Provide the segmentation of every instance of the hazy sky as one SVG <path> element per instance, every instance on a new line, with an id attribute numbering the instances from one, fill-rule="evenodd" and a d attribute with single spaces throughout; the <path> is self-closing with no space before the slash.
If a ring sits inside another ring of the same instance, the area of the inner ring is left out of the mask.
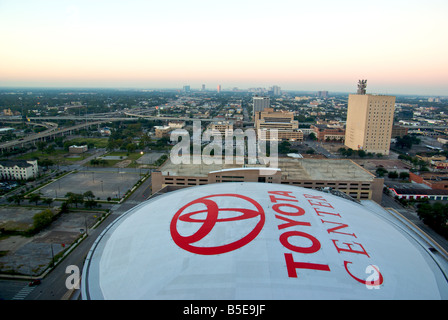
<path id="1" fill-rule="evenodd" d="M 343 91 L 354 92 L 358 79 L 368 79 L 368 93 L 448 95 L 448 0 L 377 0 L 371 1 L 337 0 L 270 0 L 159 0 L 124 0 L 120 1 L 108 0 L 0 0 L 0 86 L 30 86 L 160 87 L 181 88 L 184 84 L 198 89 L 202 83 L 211 90 L 218 86 L 243 88 L 278 85 L 283 89 Z"/>

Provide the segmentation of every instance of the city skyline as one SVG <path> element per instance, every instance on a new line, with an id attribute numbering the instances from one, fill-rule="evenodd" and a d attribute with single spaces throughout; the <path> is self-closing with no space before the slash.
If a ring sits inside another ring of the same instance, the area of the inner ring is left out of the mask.
<path id="1" fill-rule="evenodd" d="M 223 2 L 198 0 L 186 2 L 173 0 L 160 2 L 146 1 L 51 1 L 5 0 L 0 3 L 0 40 L 4 48 L 0 52 L 0 87 L 34 87 L 181 88 L 186 85 L 199 89 L 203 83 L 208 88 L 242 88 L 279 86 L 284 90 L 355 92 L 357 79 L 369 79 L 367 91 L 371 93 L 448 96 L 448 44 L 443 40 L 448 24 L 444 16 L 448 11 L 447 1 L 431 0 L 425 2 L 400 0 L 367 2 L 321 0 L 312 2 L 281 0 L 274 3 L 266 1 L 229 1 Z"/>

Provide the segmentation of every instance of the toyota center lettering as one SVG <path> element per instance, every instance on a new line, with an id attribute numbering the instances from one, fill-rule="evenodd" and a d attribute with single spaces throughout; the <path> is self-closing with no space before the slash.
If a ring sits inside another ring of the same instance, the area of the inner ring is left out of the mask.
<path id="1" fill-rule="evenodd" d="M 172 220 L 170 225 L 170 229 L 172 238 L 177 245 L 187 251 L 198 254 L 207 255 L 221 254 L 235 250 L 244 246 L 253 240 L 261 231 L 265 222 L 265 214 L 263 209 L 259 203 L 248 197 L 236 194 L 216 194 L 202 197 L 187 204 L 177 211 Z M 244 222 L 246 219 L 249 225 L 255 224 L 248 221 L 256 220 L 255 225 L 247 234 L 241 235 L 241 238 L 222 244 L 211 246 L 205 246 L 197 244 L 209 235 L 218 224 L 227 224 L 240 221 Z M 218 206 L 215 200 L 229 197 L 234 198 L 233 203 L 237 202 L 244 203 L 244 208 L 236 207 L 223 208 Z M 196 224 L 200 226 L 194 233 L 185 235 L 179 232 L 180 225 L 186 224 Z M 189 211 L 193 205 L 200 210 Z"/>
<path id="2" fill-rule="evenodd" d="M 343 222 L 343 216 L 322 195 L 303 194 L 304 199 L 300 201 L 291 191 L 268 191 L 267 197 L 272 205 L 268 211 L 269 216 L 273 215 L 278 223 L 277 228 L 280 232 L 278 239 L 280 243 L 287 251 L 283 253 L 287 274 L 291 278 L 300 278 L 300 270 L 331 271 L 330 264 L 313 262 L 312 254 L 319 252 L 322 247 L 320 240 L 313 235 L 310 213 L 314 215 L 330 236 L 330 244 L 342 258 L 339 268 L 343 267 L 349 277 L 360 283 L 374 287 L 380 286 L 385 281 L 377 266 L 372 266 L 376 276 L 375 282 L 371 278 L 364 280 L 365 275 L 355 275 L 350 269 L 352 263 L 350 257 L 363 257 L 369 261 L 371 257 L 349 225 Z M 243 247 L 255 239 L 261 231 L 265 222 L 265 213 L 261 205 L 254 200 L 246 196 L 238 194 L 216 194 L 199 198 L 190 202 L 178 210 L 171 221 L 170 228 L 172 238 L 177 245 L 183 249 L 192 253 L 204 255 L 210 255 L 226 253 Z M 241 229 L 243 233 L 236 239 L 227 239 L 210 235 L 214 229 L 225 224 L 230 228 L 232 222 L 244 223 L 244 228 L 233 228 L 234 233 Z M 226 208 L 222 203 L 231 203 Z M 215 244 L 217 241 L 228 242 Z M 208 238 L 208 241 L 201 241 Z"/>
<path id="3" fill-rule="evenodd" d="M 292 252 L 288 252 L 284 253 L 288 276 L 292 278 L 298 278 L 297 270 L 304 269 L 331 272 L 330 265 L 308 262 L 303 262 L 295 259 L 293 253 L 306 255 L 318 252 L 321 248 L 321 243 L 317 238 L 306 232 L 307 228 L 311 227 L 311 223 L 307 221 L 298 221 L 293 217 L 301 217 L 305 215 L 305 211 L 302 207 L 298 205 L 299 200 L 295 197 L 291 191 L 270 191 L 268 192 L 271 203 L 275 203 L 271 208 L 276 212 L 275 217 L 281 222 L 278 226 L 278 230 L 287 229 L 279 237 L 281 244 Z M 349 257 L 352 255 L 360 255 L 365 256 L 370 259 L 369 255 L 361 243 L 353 241 L 351 239 L 357 239 L 356 233 L 340 231 L 350 226 L 338 221 L 330 221 L 331 218 L 342 219 L 341 213 L 333 212 L 335 210 L 331 203 L 319 195 L 303 194 L 304 199 L 311 207 L 323 225 L 329 224 L 333 226 L 327 229 L 327 234 L 338 234 L 350 239 L 350 241 L 344 242 L 341 245 L 337 239 L 331 239 L 333 245 L 339 254 L 344 253 Z M 361 283 L 372 287 L 379 286 L 383 283 L 384 279 L 377 266 L 372 266 L 379 277 L 374 281 L 369 281 L 359 278 L 351 273 L 348 267 L 353 262 L 344 260 L 343 265 L 348 275 L 355 280 Z M 311 245 L 307 247 L 294 245 L 292 239 L 295 237 L 306 238 Z"/>

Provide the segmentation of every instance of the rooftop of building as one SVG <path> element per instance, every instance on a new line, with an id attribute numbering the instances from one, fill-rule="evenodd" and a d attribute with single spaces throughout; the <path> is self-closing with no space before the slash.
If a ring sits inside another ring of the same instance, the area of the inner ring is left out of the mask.
<path id="1" fill-rule="evenodd" d="M 396 194 L 405 195 L 448 195 L 448 190 L 438 189 L 432 189 L 413 187 L 415 188 L 409 187 L 407 188 L 403 187 L 390 187 L 392 188 L 389 188 L 394 190 Z"/>
<path id="2" fill-rule="evenodd" d="M 448 175 L 447 173 L 439 172 L 420 172 L 416 174 L 425 180 L 436 181 L 448 180 Z"/>
<path id="3" fill-rule="evenodd" d="M 0 160 L 0 165 L 2 165 L 4 167 L 15 167 L 13 166 L 22 167 L 29 167 L 33 166 L 34 161 L 26 160 Z"/>
<path id="4" fill-rule="evenodd" d="M 304 159 L 279 158 L 279 167 L 282 171 L 282 175 L 287 175 L 289 179 L 311 180 L 344 181 L 342 180 L 359 181 L 372 180 L 375 176 L 352 161 L 345 159 Z"/>
<path id="5" fill-rule="evenodd" d="M 278 158 L 278 167 L 281 171 L 283 176 L 287 176 L 291 180 L 316 180 L 339 181 L 365 181 L 373 180 L 375 176 L 352 161 L 344 159 L 317 159 L 295 158 L 284 158 Z M 174 164 L 168 159 L 159 169 L 163 175 L 178 176 L 201 176 L 206 177 L 210 172 L 231 169 L 267 168 L 260 164 L 237 164 L 239 163 L 226 164 L 223 158 L 222 164 Z"/>

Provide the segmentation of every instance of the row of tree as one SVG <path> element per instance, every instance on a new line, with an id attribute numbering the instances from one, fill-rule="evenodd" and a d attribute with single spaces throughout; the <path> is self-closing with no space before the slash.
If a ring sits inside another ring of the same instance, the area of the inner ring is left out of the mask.
<path id="1" fill-rule="evenodd" d="M 395 179 L 399 178 L 402 180 L 408 180 L 409 178 L 409 173 L 407 172 L 402 172 L 398 173 L 397 171 L 389 171 L 382 167 L 380 167 L 376 170 L 376 174 L 380 177 L 386 176 L 384 175 L 387 174 L 389 179 Z"/>
<path id="2" fill-rule="evenodd" d="M 418 205 L 417 213 L 420 219 L 427 225 L 443 236 L 448 239 L 448 204 L 444 204 L 440 202 L 436 202 L 432 204 L 428 203 L 422 203 Z"/>
<path id="3" fill-rule="evenodd" d="M 379 153 L 374 154 L 374 153 L 363 151 L 365 150 L 354 150 L 350 148 L 346 148 L 342 147 L 338 149 L 338 151 L 342 156 L 349 157 L 357 156 L 361 158 L 368 157 L 370 158 L 375 156 L 379 158 L 383 158 L 383 154 Z"/>
<path id="4" fill-rule="evenodd" d="M 79 194 L 70 192 L 65 195 L 66 200 L 65 202 L 64 208 L 68 210 L 69 206 L 73 204 L 77 208 L 79 204 L 84 204 L 85 208 L 93 208 L 99 206 L 92 191 L 90 190 L 82 194 Z M 11 203 L 11 202 L 15 202 L 18 206 L 19 204 L 26 199 L 30 202 L 34 202 L 37 205 L 41 201 L 49 206 L 53 203 L 53 198 L 42 198 L 41 194 L 37 193 L 32 193 L 26 197 L 21 193 L 15 195 L 8 198 L 7 201 Z"/>
<path id="5" fill-rule="evenodd" d="M 85 208 L 93 208 L 98 206 L 98 204 L 92 191 L 89 190 L 82 194 L 75 193 L 69 192 L 64 196 L 67 200 L 63 203 L 62 207 L 63 211 L 68 211 L 69 205 L 74 204 L 76 208 L 78 208 L 78 204 L 84 204 Z"/>

